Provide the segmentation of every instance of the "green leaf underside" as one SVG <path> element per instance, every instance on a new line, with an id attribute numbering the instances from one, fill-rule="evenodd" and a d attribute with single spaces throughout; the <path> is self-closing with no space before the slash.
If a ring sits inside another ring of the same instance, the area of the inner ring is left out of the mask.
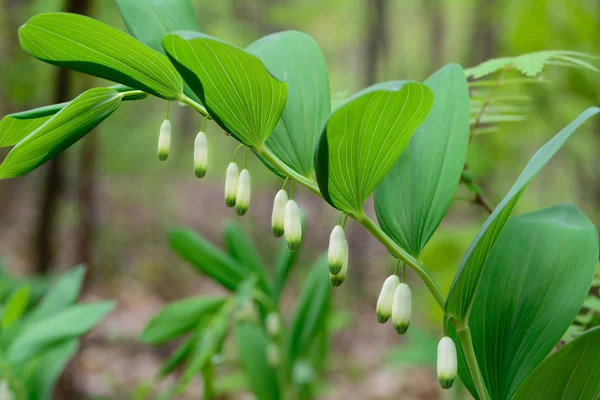
<path id="1" fill-rule="evenodd" d="M 433 95 L 430 89 L 421 83 L 413 82 L 395 81 L 372 86 L 356 94 L 330 116 L 318 142 L 315 157 L 315 163 L 319 188 L 325 199 L 337 209 L 354 214 L 363 213 L 363 204 L 396 161 L 408 143 L 415 130 L 427 117 L 433 102 Z"/>
<path id="2" fill-rule="evenodd" d="M 169 100 L 175 100 L 181 98 L 183 85 L 182 79 L 166 57 L 126 34 L 108 25 L 85 16 L 66 13 L 51 13 L 34 16 L 18 30 L 21 46 L 32 56 L 49 63 L 123 84 Z"/>
<path id="3" fill-rule="evenodd" d="M 224 129 L 244 144 L 251 147 L 261 146 L 273 131 L 281 116 L 287 99 L 287 85 L 273 77 L 257 57 L 235 46 L 203 34 L 192 32 L 178 32 L 164 36 L 163 46 L 174 65 L 194 92 L 205 106 L 213 119 Z"/>
<path id="4" fill-rule="evenodd" d="M 474 348 L 484 381 L 491 397 L 495 399 L 510 399 L 519 386 L 535 368 L 552 350 L 577 314 L 588 292 L 593 278 L 598 257 L 598 237 L 594 224 L 573 204 L 562 204 L 554 207 L 510 218 L 486 262 L 469 319 Z M 469 388 L 476 394 L 474 387 Z"/>
<path id="5" fill-rule="evenodd" d="M 600 394 L 600 335 L 600 326 L 581 335 L 549 357 L 540 364 L 518 389 L 513 398 L 515 400 L 558 400 L 563 399 L 596 400 Z"/>
<path id="6" fill-rule="evenodd" d="M 84 136 L 118 108 L 122 99 L 122 95 L 113 89 L 107 88 L 96 88 L 86 91 L 24 138 L 12 149 L 0 166 L 0 179 L 9 178 L 24 175 L 52 158 L 72 145 Z"/>
<path id="7" fill-rule="evenodd" d="M 446 304 L 446 313 L 454 318 L 460 324 L 464 323 L 472 305 L 475 294 L 480 281 L 485 263 L 489 255 L 517 202 L 529 183 L 542 168 L 554 155 L 581 124 L 600 111 L 598 107 L 591 107 L 586 110 L 535 153 L 508 193 L 485 222 L 468 249 L 462 261 L 458 272 L 450 289 Z"/>
<path id="8" fill-rule="evenodd" d="M 408 145 L 394 165 L 375 190 L 375 209 L 380 226 L 395 242 L 414 256 L 418 256 L 439 225 L 451 202 L 459 182 L 467 151 L 469 131 L 469 92 L 463 70 L 458 64 L 452 64 L 444 67 L 423 82 L 432 90 L 434 97 L 433 106 L 426 120 L 417 128 Z"/>
<path id="9" fill-rule="evenodd" d="M 314 149 L 317 138 L 331 110 L 329 77 L 325 60 L 322 51 L 313 39 L 304 33 L 293 31 L 285 31 L 263 37 L 246 48 L 247 51 L 257 56 L 277 79 L 288 84 L 287 102 L 280 120 L 266 144 L 283 162 L 303 176 L 310 177 L 314 169 Z"/>

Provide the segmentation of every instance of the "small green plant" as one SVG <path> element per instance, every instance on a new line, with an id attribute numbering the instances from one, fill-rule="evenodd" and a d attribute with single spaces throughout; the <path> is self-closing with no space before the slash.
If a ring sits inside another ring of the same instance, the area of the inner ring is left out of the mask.
<path id="1" fill-rule="evenodd" d="M 183 299 L 165 306 L 147 325 L 141 337 L 142 341 L 155 345 L 179 339 L 180 343 L 159 373 L 159 378 L 171 373 L 180 365 L 185 365 L 175 392 L 183 392 L 194 377 L 203 374 L 205 399 L 210 399 L 225 390 L 224 386 L 242 374 L 234 388 L 238 390 L 250 388 L 259 399 L 298 398 L 312 398 L 319 382 L 318 377 L 324 366 L 327 352 L 330 286 L 327 280 L 327 263 L 324 256 L 316 260 L 304 283 L 292 317 L 288 319 L 281 312 L 280 298 L 296 258 L 296 252 L 291 252 L 285 244 L 278 253 L 274 270 L 268 271 L 248 236 L 236 224 L 229 224 L 225 231 L 226 252 L 187 229 L 173 229 L 168 236 L 173 249 L 201 273 L 211 278 L 231 292 L 227 296 L 200 296 Z M 234 337 L 238 355 L 231 359 L 223 347 L 229 332 Z"/>
<path id="2" fill-rule="evenodd" d="M 84 267 L 76 267 L 64 274 L 48 289 L 37 303 L 31 295 L 31 286 L 27 284 L 20 284 L 14 287 L 0 306 L 0 398 L 17 400 L 36 399 L 43 400 L 52 398 L 55 384 L 60 375 L 77 350 L 81 336 L 92 330 L 115 305 L 111 302 L 93 302 L 76 304 L 85 271 Z"/>
<path id="3" fill-rule="evenodd" d="M 472 136 L 499 123 L 518 120 L 496 104 L 495 89 L 503 83 L 506 72 L 524 74 L 526 80 L 534 82 L 547 64 L 595 70 L 587 55 L 568 51 L 549 51 L 493 60 L 467 71 L 457 64 L 445 65 L 423 82 L 400 80 L 375 84 L 342 101 L 331 97 L 326 62 L 316 42 L 306 34 L 289 30 L 266 36 L 243 48 L 201 33 L 188 0 L 116 0 L 131 36 L 93 19 L 66 13 L 34 15 L 19 31 L 20 46 L 39 60 L 117 82 L 118 86 L 89 89 L 72 101 L 7 116 L 0 123 L 0 146 L 14 146 L 0 167 L 0 179 L 25 175 L 77 141 L 128 100 L 140 100 L 149 95 L 184 104 L 214 123 L 240 143 L 226 172 L 225 203 L 242 216 L 250 205 L 251 181 L 246 162 L 240 174 L 235 158 L 240 148 L 253 152 L 268 168 L 283 179 L 282 192 L 275 197 L 272 228 L 276 236 L 283 235 L 292 251 L 301 244 L 300 208 L 292 196 L 300 184 L 339 211 L 339 219 L 331 238 L 329 280 L 338 287 L 352 270 L 352 257 L 343 233 L 350 218 L 360 224 L 398 260 L 396 270 L 386 279 L 376 310 L 380 323 L 391 318 L 397 333 L 407 332 L 411 312 L 405 276 L 410 269 L 420 277 L 444 313 L 438 361 L 440 386 L 450 388 L 457 372 L 472 395 L 479 399 L 596 399 L 600 391 L 600 369 L 596 366 L 600 343 L 599 327 L 582 333 L 554 354 L 548 356 L 575 319 L 591 286 L 598 257 L 598 229 L 575 205 L 563 204 L 513 217 L 512 212 L 531 181 L 582 124 L 600 111 L 596 106 L 586 110 L 537 151 L 495 209 L 484 201 L 464 162 Z M 444 294 L 419 256 L 441 222 L 461 182 L 475 194 L 474 202 L 491 212 L 465 254 L 448 294 Z M 159 137 L 159 160 L 168 158 L 171 130 L 168 102 L 166 116 Z M 200 136 L 194 168 L 197 177 L 206 174 L 204 153 L 208 143 Z M 241 272 L 224 269 L 214 276 L 224 285 L 237 288 L 231 277 Z M 378 224 L 367 214 L 363 205 L 373 195 Z M 482 78 L 496 73 L 500 76 L 490 81 L 467 82 L 467 78 Z"/>

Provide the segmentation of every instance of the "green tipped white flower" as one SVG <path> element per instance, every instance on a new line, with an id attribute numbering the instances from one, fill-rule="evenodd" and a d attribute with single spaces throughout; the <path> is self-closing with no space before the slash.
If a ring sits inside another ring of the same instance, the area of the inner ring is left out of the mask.
<path id="1" fill-rule="evenodd" d="M 457 356 L 456 347 L 453 341 L 450 337 L 445 336 L 440 341 L 438 347 L 437 372 L 440 385 L 444 389 L 449 389 L 452 385 L 457 375 Z"/>
<path id="2" fill-rule="evenodd" d="M 385 280 L 377 302 L 376 310 L 376 314 L 378 322 L 384 323 L 391 317 L 393 300 L 394 293 L 400 282 L 398 276 L 392 275 Z"/>
<path id="3" fill-rule="evenodd" d="M 276 343 L 272 342 L 267 343 L 266 352 L 266 356 L 268 365 L 274 368 L 280 365 L 280 353 L 279 348 Z"/>
<path id="4" fill-rule="evenodd" d="M 204 132 L 200 131 L 197 135 L 195 140 L 194 151 L 194 172 L 197 178 L 203 178 L 206 174 L 207 170 L 208 158 L 208 145 L 207 138 Z"/>
<path id="5" fill-rule="evenodd" d="M 339 287 L 345 280 L 347 274 L 349 258 L 349 254 L 347 241 L 344 238 L 343 242 L 344 252 L 344 257 L 341 268 L 336 275 L 331 273 L 331 267 L 330 270 L 330 278 L 331 284 L 335 287 Z"/>
<path id="6" fill-rule="evenodd" d="M 170 121 L 166 118 L 161 125 L 158 143 L 158 156 L 159 160 L 164 161 L 168 158 L 170 149 L 171 137 L 171 131 L 172 129 Z"/>
<path id="7" fill-rule="evenodd" d="M 266 330 L 269 336 L 274 337 L 278 337 L 281 331 L 281 324 L 279 315 L 275 312 L 271 312 L 267 315 L 265 323 L 266 325 Z"/>
<path id="8" fill-rule="evenodd" d="M 282 189 L 283 190 L 279 190 L 275 197 L 273 206 L 272 217 L 272 231 L 276 237 L 280 237 L 284 234 L 285 207 L 288 200 L 288 196 L 286 191 Z"/>
<path id="9" fill-rule="evenodd" d="M 226 171 L 225 190 L 225 202 L 228 207 L 233 207 L 236 203 L 238 184 L 239 171 L 236 162 L 231 162 L 228 166 Z"/>
<path id="10" fill-rule="evenodd" d="M 409 286 L 404 283 L 400 283 L 394 292 L 392 307 L 392 323 L 398 334 L 404 334 L 407 330 L 410 324 L 411 313 L 412 309 L 411 298 L 411 292 Z"/>
<path id="11" fill-rule="evenodd" d="M 348 247 L 346 242 L 344 228 L 340 225 L 336 225 L 332 231 L 330 237 L 328 252 L 328 256 L 329 270 L 332 275 L 337 275 L 341 271 L 346 255 L 347 257 Z"/>
<path id="12" fill-rule="evenodd" d="M 241 216 L 246 214 L 250 203 L 251 191 L 251 179 L 249 171 L 247 169 L 243 169 L 239 175 L 237 189 L 236 199 L 235 201 L 236 213 Z"/>
<path id="13" fill-rule="evenodd" d="M 302 231 L 300 211 L 297 203 L 293 200 L 288 200 L 285 206 L 284 215 L 284 228 L 285 238 L 290 249 L 290 250 L 295 251 L 299 246 L 301 242 L 302 238 Z"/>

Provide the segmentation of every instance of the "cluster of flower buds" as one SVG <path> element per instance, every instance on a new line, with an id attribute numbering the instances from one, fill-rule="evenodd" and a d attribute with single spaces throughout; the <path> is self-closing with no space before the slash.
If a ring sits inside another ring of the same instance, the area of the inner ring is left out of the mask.
<path id="1" fill-rule="evenodd" d="M 249 207 L 251 194 L 251 177 L 249 172 L 245 167 L 240 173 L 236 162 L 231 162 L 228 166 L 226 172 L 225 189 L 224 193 L 225 203 L 228 207 L 235 207 L 237 215 L 245 215 Z"/>
<path id="2" fill-rule="evenodd" d="M 412 310 L 411 292 L 409 286 L 403 282 L 401 283 L 397 275 L 391 275 L 385 280 L 377 302 L 376 311 L 377 320 L 381 323 L 386 323 L 391 316 L 393 326 L 398 334 L 404 334 L 410 325 L 410 321 Z"/>
<path id="3" fill-rule="evenodd" d="M 204 132 L 200 131 L 197 135 L 195 140 L 194 149 L 194 172 L 197 178 L 203 178 L 206 174 L 207 170 L 208 158 L 208 145 L 207 138 Z"/>
<path id="4" fill-rule="evenodd" d="M 289 248 L 294 252 L 299 246 L 302 239 L 302 230 L 300 210 L 297 203 L 292 199 L 288 199 L 288 193 L 283 189 L 279 190 L 274 199 L 272 214 L 272 228 L 273 234 L 277 237 L 284 235 Z"/>
<path id="5" fill-rule="evenodd" d="M 438 379 L 440 384 L 443 389 L 448 389 L 452 386 L 457 374 L 457 356 L 456 347 L 453 341 L 450 337 L 445 336 L 440 341 L 438 347 L 437 369 Z"/>
<path id="6" fill-rule="evenodd" d="M 344 281 L 347 274 L 349 254 L 348 244 L 345 235 L 344 228 L 340 225 L 336 225 L 331 233 L 328 251 L 328 259 L 330 279 L 331 282 L 334 287 L 339 287 Z"/>
<path id="7" fill-rule="evenodd" d="M 164 161 L 168 158 L 170 149 L 171 139 L 171 130 L 172 128 L 169 119 L 165 119 L 162 124 L 160 128 L 159 138 L 158 143 L 158 156 L 159 160 Z"/>

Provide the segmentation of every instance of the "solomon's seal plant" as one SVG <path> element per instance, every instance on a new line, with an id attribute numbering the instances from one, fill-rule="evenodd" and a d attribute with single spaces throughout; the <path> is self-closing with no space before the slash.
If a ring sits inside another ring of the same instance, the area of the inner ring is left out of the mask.
<path id="1" fill-rule="evenodd" d="M 600 370 L 596 365 L 600 344 L 600 328 L 585 331 L 554 354 L 548 356 L 576 317 L 592 283 L 598 256 L 598 234 L 592 222 L 573 204 L 563 204 L 515 216 L 510 215 L 533 178 L 582 124 L 600 111 L 596 106 L 586 110 L 537 151 L 495 209 L 483 200 L 464 163 L 470 139 L 504 120 L 489 107 L 496 88 L 516 74 L 535 80 L 547 64 L 596 70 L 586 54 L 567 51 L 548 51 L 493 60 L 466 70 L 456 64 L 445 65 L 423 82 L 401 80 L 379 83 L 362 90 L 332 108 L 328 74 L 323 54 L 313 39 L 304 33 L 288 31 L 271 34 L 243 48 L 202 33 L 187 1 L 116 0 L 131 36 L 89 17 L 60 13 L 36 15 L 18 30 L 22 48 L 39 60 L 113 81 L 117 86 L 90 89 L 70 102 L 5 116 L 0 125 L 0 146 L 14 146 L 0 167 L 0 179 L 24 175 L 75 143 L 127 101 L 138 101 L 149 95 L 184 104 L 213 123 L 254 154 L 273 172 L 290 183 L 289 199 L 275 198 L 272 220 L 274 235 L 281 235 L 283 202 L 283 236 L 292 251 L 298 248 L 302 239 L 301 212 L 293 197 L 294 185 L 303 186 L 340 212 L 339 225 L 345 228 L 349 218 L 361 225 L 398 260 L 422 279 L 443 312 L 443 343 L 440 347 L 440 376 L 443 387 L 449 387 L 454 379 L 454 357 L 449 343 L 455 343 L 458 374 L 472 395 L 479 399 L 491 399 L 562 398 L 595 399 L 600 392 Z M 490 214 L 464 255 L 449 292 L 444 294 L 421 259 L 422 252 L 444 217 L 459 184 L 465 184 Z M 405 287 L 394 297 L 400 283 L 397 273 L 387 279 L 376 307 L 377 320 L 391 319 L 400 334 L 408 326 L 408 302 Z M 250 181 L 248 171 L 241 176 L 234 157 L 226 172 L 225 203 L 243 215 L 249 205 Z M 336 287 L 347 275 L 347 243 L 336 234 L 332 239 L 330 281 Z M 377 223 L 364 211 L 364 204 L 373 194 Z M 227 283 L 241 271 L 220 271 L 219 279 Z M 167 140 L 159 141 L 160 158 L 166 157 Z M 286 375 L 310 376 L 295 366 Z M 211 326 L 219 332 L 223 323 L 218 318 Z M 544 383 L 552 376 L 553 386 Z"/>

